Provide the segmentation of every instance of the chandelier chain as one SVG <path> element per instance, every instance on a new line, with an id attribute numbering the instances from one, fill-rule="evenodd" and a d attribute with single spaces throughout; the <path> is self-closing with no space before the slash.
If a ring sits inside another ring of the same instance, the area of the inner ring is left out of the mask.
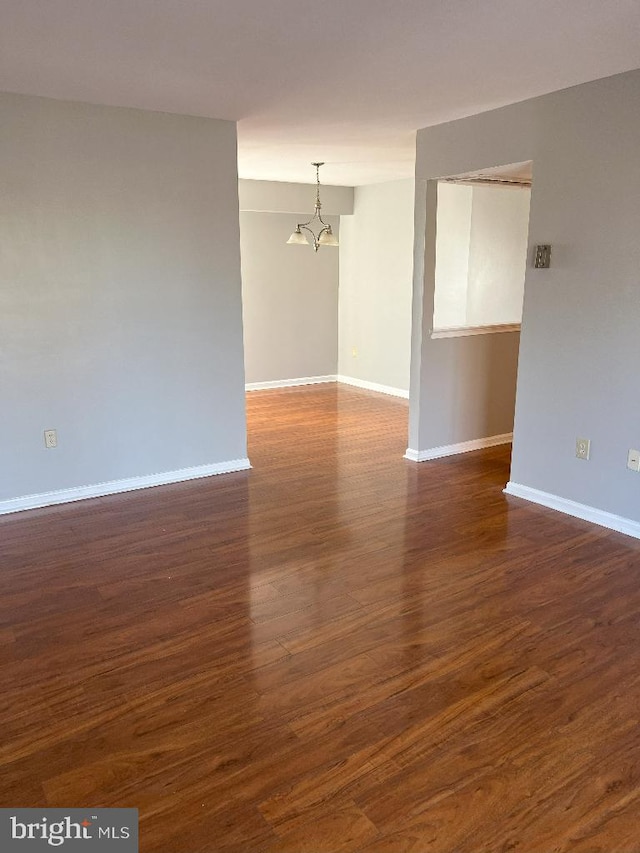
<path id="1" fill-rule="evenodd" d="M 320 245 L 329 245 L 336 246 L 339 244 L 333 234 L 331 224 L 324 221 L 321 215 L 320 185 L 319 172 L 320 166 L 324 165 L 323 161 L 310 164 L 316 168 L 316 195 L 314 215 L 307 221 L 302 223 L 298 223 L 294 232 L 287 242 L 300 244 L 308 242 L 307 239 L 300 236 L 302 231 L 306 231 L 310 235 L 314 249 L 317 252 Z M 312 223 L 317 220 L 320 226 L 318 233 L 313 230 Z"/>

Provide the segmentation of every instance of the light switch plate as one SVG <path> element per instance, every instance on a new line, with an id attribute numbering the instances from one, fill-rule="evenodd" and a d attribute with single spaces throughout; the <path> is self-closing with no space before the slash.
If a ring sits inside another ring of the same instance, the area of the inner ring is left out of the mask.
<path id="1" fill-rule="evenodd" d="M 545 269 L 550 267 L 551 246 L 547 244 L 542 245 L 537 245 L 535 248 L 534 263 L 534 267 L 538 269 Z"/>

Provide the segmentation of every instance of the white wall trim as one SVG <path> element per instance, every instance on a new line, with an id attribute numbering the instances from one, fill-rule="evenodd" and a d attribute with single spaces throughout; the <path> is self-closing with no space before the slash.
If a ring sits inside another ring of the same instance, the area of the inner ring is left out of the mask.
<path id="1" fill-rule="evenodd" d="M 262 382 L 248 383 L 244 386 L 246 391 L 251 391 L 308 385 L 332 382 L 336 381 L 336 375 L 329 375 L 321 376 L 306 377 L 268 381 Z"/>
<path id="2" fill-rule="evenodd" d="M 327 375 L 323 376 L 304 377 L 251 383 L 246 383 L 245 388 L 247 392 L 251 391 L 272 389 L 335 382 L 346 384 L 363 389 L 407 399 L 409 398 L 409 391 L 381 384 L 342 375 Z"/>
<path id="3" fill-rule="evenodd" d="M 369 381 L 343 375 L 336 376 L 338 382 L 376 392 L 403 398 L 409 400 L 409 391 Z"/>
<path id="4" fill-rule="evenodd" d="M 511 443 L 513 435 L 513 433 L 506 433 L 468 441 L 451 445 L 441 446 L 421 451 L 408 448 L 403 458 L 416 462 L 422 462 L 490 447 Z"/>
<path id="5" fill-rule="evenodd" d="M 213 464 L 193 467 L 155 474 L 112 481 L 14 498 L 0 502 L 0 515 L 25 510 L 49 506 L 157 486 L 169 484 L 249 469 L 251 466 L 248 458 L 241 458 Z"/>
<path id="6" fill-rule="evenodd" d="M 628 518 L 620 516 L 549 493 L 509 481 L 503 490 L 505 494 L 511 495 L 595 524 L 640 539 L 640 523 Z"/>
<path id="7" fill-rule="evenodd" d="M 501 333 L 516 332 L 520 332 L 521 328 L 521 323 L 513 323 L 511 324 L 501 324 L 485 326 L 471 327 L 460 327 L 440 328 L 432 329 L 430 335 L 431 339 L 437 339 Z"/>

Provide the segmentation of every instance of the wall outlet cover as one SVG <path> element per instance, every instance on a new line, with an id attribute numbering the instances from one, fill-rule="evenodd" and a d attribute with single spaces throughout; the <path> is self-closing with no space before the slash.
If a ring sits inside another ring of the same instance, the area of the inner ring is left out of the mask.
<path id="1" fill-rule="evenodd" d="M 56 429 L 44 430 L 44 439 L 46 449 L 51 449 L 57 447 L 57 434 Z"/>
<path id="2" fill-rule="evenodd" d="M 575 452 L 576 458 L 584 460 L 589 460 L 590 456 L 590 439 L 584 438 L 577 438 L 576 443 Z"/>

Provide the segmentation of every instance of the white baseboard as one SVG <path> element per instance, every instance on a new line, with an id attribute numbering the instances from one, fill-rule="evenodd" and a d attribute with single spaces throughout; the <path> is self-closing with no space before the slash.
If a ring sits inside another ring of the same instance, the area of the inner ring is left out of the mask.
<path id="1" fill-rule="evenodd" d="M 336 378 L 338 382 L 376 392 L 403 398 L 409 400 L 409 391 L 377 383 L 359 379 L 339 374 Z"/>
<path id="2" fill-rule="evenodd" d="M 586 505 L 563 498 L 556 495 L 518 484 L 510 481 L 503 492 L 566 514 L 636 538 L 640 540 L 640 522 L 620 516 Z"/>
<path id="3" fill-rule="evenodd" d="M 505 444 L 511 443 L 513 435 L 512 433 L 506 433 L 468 441 L 450 445 L 436 447 L 422 451 L 417 451 L 411 448 L 407 448 L 405 458 L 415 462 L 420 462 L 432 460 L 444 457 Z"/>
<path id="4" fill-rule="evenodd" d="M 273 389 L 317 384 L 333 382 L 337 382 L 372 391 L 407 399 L 409 398 L 409 392 L 397 388 L 342 375 L 323 375 L 317 376 L 249 383 L 245 384 L 245 391 L 249 391 Z"/>
<path id="5" fill-rule="evenodd" d="M 261 382 L 248 383 L 244 386 L 246 391 L 250 391 L 272 389 L 326 383 L 336 381 L 336 375 L 328 375 L 324 376 L 305 377 L 290 379 L 285 379 Z"/>
<path id="6" fill-rule="evenodd" d="M 25 510 L 43 507 L 152 487 L 180 482 L 249 469 L 251 467 L 248 457 L 214 464 L 193 467 L 157 474 L 105 482 L 96 484 L 24 496 L 0 502 L 0 515 Z"/>

